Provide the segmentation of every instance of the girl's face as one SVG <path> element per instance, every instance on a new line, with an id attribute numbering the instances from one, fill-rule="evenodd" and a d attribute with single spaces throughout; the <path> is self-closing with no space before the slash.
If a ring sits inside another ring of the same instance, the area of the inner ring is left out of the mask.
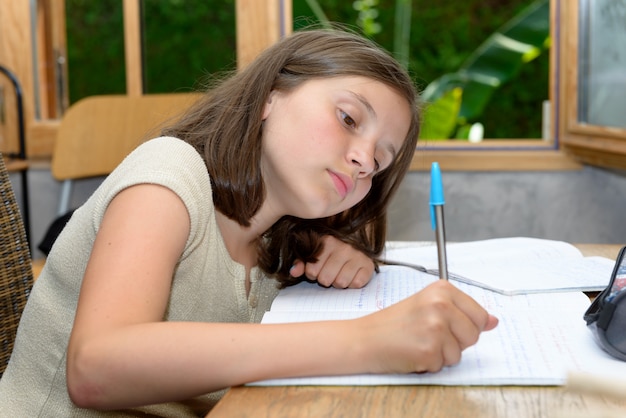
<path id="1" fill-rule="evenodd" d="M 267 193 L 265 205 L 274 216 L 290 215 L 310 219 L 331 216 L 352 207 L 364 198 L 371 188 L 373 175 L 388 168 L 401 148 L 410 126 L 410 111 L 408 102 L 394 90 L 383 83 L 363 77 L 345 76 L 307 81 L 291 92 L 273 91 L 267 101 L 263 116 L 264 122 L 262 167 Z"/>

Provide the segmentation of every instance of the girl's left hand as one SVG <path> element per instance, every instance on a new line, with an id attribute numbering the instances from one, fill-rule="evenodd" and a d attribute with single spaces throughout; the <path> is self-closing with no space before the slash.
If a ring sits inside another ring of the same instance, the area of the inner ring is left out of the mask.
<path id="1" fill-rule="evenodd" d="M 304 274 L 311 280 L 315 280 L 321 285 L 326 287 L 345 288 L 360 288 L 366 285 L 371 279 L 375 269 L 375 265 L 372 259 L 360 251 L 348 244 L 332 236 L 325 236 L 323 239 L 323 249 L 318 257 L 318 261 L 314 263 L 305 263 L 300 260 L 296 260 L 290 271 L 291 276 L 298 277 Z"/>

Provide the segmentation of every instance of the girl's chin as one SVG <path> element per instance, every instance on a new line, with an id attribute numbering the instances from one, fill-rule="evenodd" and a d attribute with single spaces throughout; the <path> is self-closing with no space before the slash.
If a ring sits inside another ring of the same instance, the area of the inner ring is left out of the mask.
<path id="1" fill-rule="evenodd" d="M 315 210 L 309 211 L 306 213 L 301 213 L 299 217 L 303 219 L 319 219 L 329 217 L 341 212 L 330 210 L 331 209 L 327 209 L 325 210 Z"/>
<path id="2" fill-rule="evenodd" d="M 318 219 L 333 216 L 342 212 L 354 206 L 343 200 L 340 201 L 337 196 L 334 196 L 334 201 L 328 197 L 320 197 L 317 199 L 309 201 L 308 209 L 305 213 L 301 212 L 297 217 L 304 219 Z"/>

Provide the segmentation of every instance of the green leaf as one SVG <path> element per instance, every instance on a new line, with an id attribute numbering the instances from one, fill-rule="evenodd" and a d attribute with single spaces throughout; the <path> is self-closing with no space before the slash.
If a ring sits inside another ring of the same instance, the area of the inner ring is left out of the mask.
<path id="1" fill-rule="evenodd" d="M 467 140 L 469 137 L 469 133 L 472 125 L 468 124 L 464 124 L 464 125 L 459 126 L 458 130 L 457 130 L 455 135 L 455 139 L 463 139 Z"/>
<path id="2" fill-rule="evenodd" d="M 523 65 L 539 56 L 543 50 L 549 46 L 549 0 L 536 0 L 529 6 L 494 33 L 474 51 L 455 73 L 446 74 L 435 80 L 427 86 L 422 95 L 423 99 L 427 102 L 435 102 L 450 90 L 458 88 L 463 89 L 463 97 L 458 116 L 458 124 L 462 125 L 475 120 L 479 118 L 496 89 L 516 76 Z"/>
<path id="3" fill-rule="evenodd" d="M 457 117 L 463 96 L 463 92 L 461 88 L 455 88 L 448 91 L 435 101 L 426 105 L 423 114 L 423 121 L 420 135 L 420 139 L 439 140 L 448 138 L 454 133 L 457 123 Z"/>

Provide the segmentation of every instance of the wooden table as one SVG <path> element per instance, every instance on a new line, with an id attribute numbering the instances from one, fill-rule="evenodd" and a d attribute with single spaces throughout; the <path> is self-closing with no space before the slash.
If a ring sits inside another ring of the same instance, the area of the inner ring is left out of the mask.
<path id="1" fill-rule="evenodd" d="M 358 386 L 336 387 L 289 386 L 285 387 L 236 387 L 231 389 L 207 417 L 212 418 L 263 417 L 281 418 L 286 417 L 365 418 L 384 417 L 398 418 L 405 417 L 426 417 L 487 418 L 504 417 L 597 418 L 626 417 L 626 396 L 619 398 L 591 393 L 577 393 L 569 391 L 564 387 L 492 386 L 481 387 L 437 386 Z M 609 245 L 582 244 L 577 246 L 586 255 L 600 255 L 614 259 L 621 246 Z"/>

